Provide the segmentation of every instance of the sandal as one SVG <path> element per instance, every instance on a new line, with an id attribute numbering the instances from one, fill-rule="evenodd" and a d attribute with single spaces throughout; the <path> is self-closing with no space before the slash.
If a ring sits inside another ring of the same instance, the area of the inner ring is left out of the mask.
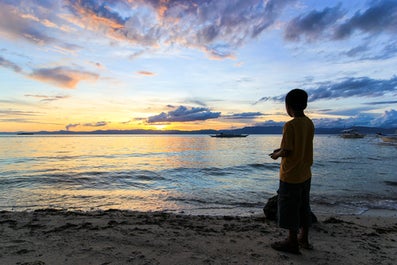
<path id="1" fill-rule="evenodd" d="M 286 252 L 299 255 L 302 253 L 299 250 L 299 245 L 293 245 L 287 241 L 279 241 L 281 242 L 276 242 L 271 244 L 271 247 L 276 250 L 279 251 Z"/>

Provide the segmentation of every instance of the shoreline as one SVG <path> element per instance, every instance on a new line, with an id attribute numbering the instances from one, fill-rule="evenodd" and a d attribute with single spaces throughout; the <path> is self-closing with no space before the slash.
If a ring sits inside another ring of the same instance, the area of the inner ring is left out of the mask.
<path id="1" fill-rule="evenodd" d="M 347 264 L 393 264 L 397 257 L 397 217 L 389 212 L 384 216 L 378 215 L 383 211 L 372 211 L 359 215 L 325 215 L 317 216 L 319 221 L 311 227 L 310 239 L 314 246 L 314 250 L 301 250 L 302 256 L 278 252 L 270 248 L 270 244 L 286 237 L 286 231 L 277 227 L 275 222 L 267 220 L 263 215 L 241 216 L 218 216 L 190 215 L 160 212 L 140 212 L 117 210 L 82 212 L 47 209 L 28 212 L 0 211 L 0 264 L 133 264 Z"/>

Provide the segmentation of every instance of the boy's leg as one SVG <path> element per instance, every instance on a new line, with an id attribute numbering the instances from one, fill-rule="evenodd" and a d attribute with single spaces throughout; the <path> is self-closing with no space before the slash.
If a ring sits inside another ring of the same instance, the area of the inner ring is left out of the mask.
<path id="1" fill-rule="evenodd" d="M 309 228 L 307 227 L 302 227 L 298 236 L 298 243 L 300 247 L 304 249 L 311 250 L 313 249 L 313 245 L 310 243 L 309 242 Z"/>
<path id="2" fill-rule="evenodd" d="M 310 198 L 310 193 L 311 179 L 309 179 L 303 184 L 302 193 L 302 198 L 300 216 L 300 223 L 301 227 L 300 229 L 300 233 L 298 236 L 299 245 L 303 248 L 308 249 L 312 249 L 312 247 L 310 243 L 309 242 L 309 228 L 311 224 L 311 219 Z"/>
<path id="3" fill-rule="evenodd" d="M 296 254 L 300 254 L 299 249 L 298 239 L 299 221 L 299 199 L 300 193 L 297 185 L 285 183 L 280 181 L 280 184 L 278 192 L 278 225 L 282 228 L 289 229 L 289 235 L 285 240 L 271 244 L 271 248 L 281 251 L 288 252 Z"/>

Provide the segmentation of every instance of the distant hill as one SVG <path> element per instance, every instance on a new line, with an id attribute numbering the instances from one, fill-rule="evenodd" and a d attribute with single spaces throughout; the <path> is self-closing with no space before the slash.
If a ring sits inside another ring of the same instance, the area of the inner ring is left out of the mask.
<path id="1" fill-rule="evenodd" d="M 237 129 L 223 130 L 213 130 L 209 129 L 205 130 L 185 131 L 177 130 L 141 130 L 143 129 L 135 130 L 98 130 L 86 132 L 84 131 L 68 131 L 64 130 L 56 131 L 22 132 L 8 133 L 0 133 L 1 134 L 32 134 L 32 133 L 40 135 L 61 135 L 92 134 L 100 135 L 103 134 L 215 134 L 223 132 L 224 133 L 247 134 L 282 134 L 282 126 L 254 126 L 252 127 L 246 127 Z M 396 132 L 397 128 L 389 128 L 367 127 L 352 127 L 350 128 L 316 128 L 316 134 L 337 134 L 346 129 L 355 129 L 361 133 L 370 134 L 382 133 L 385 134 L 391 134 Z"/>
<path id="2" fill-rule="evenodd" d="M 355 126 L 357 127 L 343 128 L 316 128 L 315 131 L 316 134 L 338 134 L 342 131 L 348 129 L 355 129 L 361 133 L 368 134 L 377 134 L 375 133 L 391 134 L 396 132 L 397 128 L 387 128 L 371 127 Z M 245 127 L 240 129 L 228 130 L 223 130 L 222 132 L 238 133 L 245 134 L 282 134 L 282 126 L 256 126 L 254 127 Z"/>

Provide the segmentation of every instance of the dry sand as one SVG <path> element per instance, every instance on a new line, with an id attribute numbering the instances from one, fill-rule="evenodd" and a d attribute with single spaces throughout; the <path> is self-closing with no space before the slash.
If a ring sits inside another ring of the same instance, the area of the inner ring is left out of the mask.
<path id="1" fill-rule="evenodd" d="M 278 228 L 274 222 L 267 220 L 262 216 L 240 217 L 223 216 L 219 217 L 179 215 L 159 212 L 145 213 L 114 210 L 91 212 L 70 212 L 47 209 L 33 212 L 0 212 L 0 265 L 15 264 L 25 265 L 58 264 L 215 264 L 367 264 L 396 264 L 397 256 L 397 215 L 378 217 L 376 213 L 364 216 L 343 216 L 333 217 L 327 216 L 319 217 L 319 222 L 312 226 L 310 238 L 314 246 L 314 250 L 302 250 L 302 255 L 287 254 L 270 249 L 270 243 L 285 238 L 286 232 Z"/>

